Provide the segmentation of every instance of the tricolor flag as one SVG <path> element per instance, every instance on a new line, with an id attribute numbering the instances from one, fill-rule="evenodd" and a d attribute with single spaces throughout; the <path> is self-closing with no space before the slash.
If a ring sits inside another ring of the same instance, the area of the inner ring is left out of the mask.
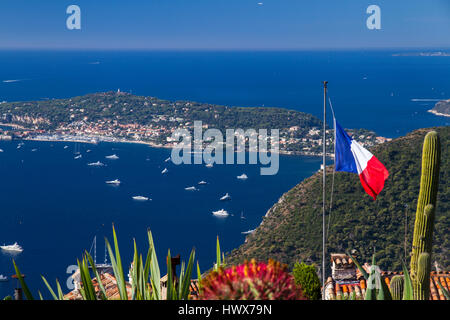
<path id="1" fill-rule="evenodd" d="M 371 153 L 350 137 L 337 122 L 334 118 L 335 136 L 335 171 L 342 171 L 356 173 L 359 175 L 364 190 L 375 200 L 377 196 L 383 189 L 385 181 L 388 177 L 389 173 L 382 163 Z"/>

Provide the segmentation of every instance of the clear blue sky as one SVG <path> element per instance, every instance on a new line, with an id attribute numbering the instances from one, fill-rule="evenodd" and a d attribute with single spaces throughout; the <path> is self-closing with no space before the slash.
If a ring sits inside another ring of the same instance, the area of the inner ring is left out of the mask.
<path id="1" fill-rule="evenodd" d="M 121 49 L 297 49 L 418 47 L 433 48 L 450 47 L 450 0 L 240 0 L 74 0 L 70 1 L 60 0 L 0 0 L 0 49 L 15 48 Z M 374 3 L 381 7 L 382 30 L 367 30 L 366 25 L 366 7 Z M 69 31 L 66 27 L 66 9 L 71 3 L 81 7 L 82 29 Z"/>

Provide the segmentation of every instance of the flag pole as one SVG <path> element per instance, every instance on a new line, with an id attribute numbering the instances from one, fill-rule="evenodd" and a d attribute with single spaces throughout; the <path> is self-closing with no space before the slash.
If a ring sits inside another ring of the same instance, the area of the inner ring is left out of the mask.
<path id="1" fill-rule="evenodd" d="M 325 263 L 326 247 L 325 224 L 325 213 L 326 191 L 325 187 L 326 185 L 326 105 L 327 87 L 328 81 L 323 81 L 324 92 L 323 115 L 323 139 L 322 143 L 323 147 L 323 204 L 322 208 L 323 224 L 323 241 L 322 246 L 323 244 L 322 265 L 322 300 L 325 300 Z"/>

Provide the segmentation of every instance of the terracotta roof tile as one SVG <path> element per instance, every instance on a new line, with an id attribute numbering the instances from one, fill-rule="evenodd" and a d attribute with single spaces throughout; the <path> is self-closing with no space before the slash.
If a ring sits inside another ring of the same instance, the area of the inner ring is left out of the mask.
<path id="1" fill-rule="evenodd" d="M 360 271 L 357 268 L 355 272 L 355 278 L 359 280 L 349 279 L 334 279 L 330 276 L 326 283 L 326 299 L 341 299 L 354 291 L 358 299 L 363 299 L 367 286 L 366 282 Z M 440 272 L 432 271 L 430 277 L 430 300 L 445 300 L 445 297 L 441 289 L 438 285 L 439 282 L 444 288 L 450 291 L 450 271 L 444 271 Z M 352 259 L 344 254 L 331 254 L 331 261 L 343 268 L 343 261 L 345 261 L 353 263 Z M 386 284 L 390 287 L 391 278 L 396 275 L 403 275 L 403 272 L 393 271 L 381 271 L 381 274 Z M 368 274 L 370 271 L 370 264 L 366 263 L 362 266 Z"/>

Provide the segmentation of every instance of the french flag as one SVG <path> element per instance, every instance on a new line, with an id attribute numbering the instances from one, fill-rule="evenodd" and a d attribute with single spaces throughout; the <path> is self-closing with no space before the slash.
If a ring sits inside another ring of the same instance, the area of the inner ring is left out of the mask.
<path id="1" fill-rule="evenodd" d="M 349 136 L 334 118 L 335 136 L 335 171 L 342 171 L 356 173 L 359 175 L 364 190 L 375 200 L 377 196 L 383 189 L 385 181 L 389 177 L 389 172 L 384 166 L 374 155 L 364 148 Z"/>

